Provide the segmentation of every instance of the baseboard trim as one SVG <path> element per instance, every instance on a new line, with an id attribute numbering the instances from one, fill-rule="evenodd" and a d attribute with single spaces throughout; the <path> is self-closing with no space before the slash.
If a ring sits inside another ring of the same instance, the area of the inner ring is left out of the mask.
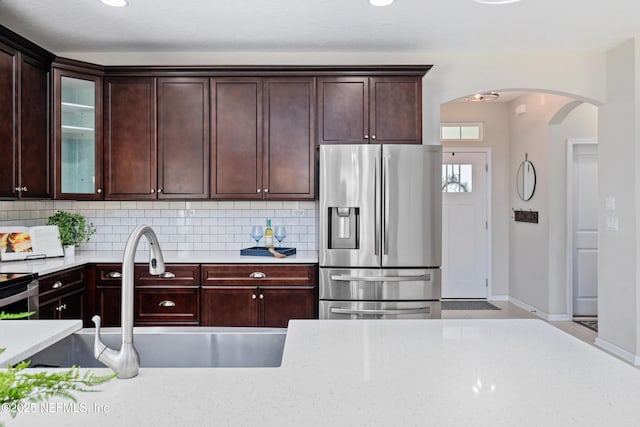
<path id="1" fill-rule="evenodd" d="M 507 295 L 493 295 L 488 298 L 488 301 L 509 301 L 509 296 Z"/>
<path id="2" fill-rule="evenodd" d="M 640 355 L 636 355 L 626 350 L 599 337 L 596 337 L 594 344 L 604 350 L 632 364 L 636 366 L 640 366 Z"/>
<path id="3" fill-rule="evenodd" d="M 509 296 L 508 301 L 519 307 L 532 313 L 545 320 L 550 321 L 563 321 L 572 320 L 568 314 L 550 314 L 539 309 L 535 307 L 521 301 L 516 298 Z"/>

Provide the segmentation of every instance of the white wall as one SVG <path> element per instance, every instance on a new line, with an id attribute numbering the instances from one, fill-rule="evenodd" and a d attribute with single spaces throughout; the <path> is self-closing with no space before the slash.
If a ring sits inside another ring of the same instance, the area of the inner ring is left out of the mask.
<path id="1" fill-rule="evenodd" d="M 640 240 L 638 236 L 640 176 L 639 123 L 640 39 L 635 38 L 607 52 L 607 88 L 608 102 L 599 109 L 599 155 L 598 160 L 599 182 L 599 241 L 598 278 L 599 344 L 636 358 L 636 363 L 640 363 L 640 321 L 638 316 L 640 304 L 638 262 Z M 619 231 L 606 230 L 606 217 L 618 218 Z M 606 211 L 604 201 L 606 197 L 615 197 L 615 211 Z"/>
<path id="2" fill-rule="evenodd" d="M 446 122 L 484 122 L 484 140 L 480 142 L 446 142 L 442 144 L 446 147 L 490 147 L 492 170 L 491 231 L 492 248 L 490 257 L 491 263 L 491 293 L 490 298 L 503 298 L 508 296 L 509 264 L 509 241 L 508 237 L 509 225 L 509 184 L 509 144 L 508 103 L 494 103 L 487 104 L 458 102 L 441 105 L 441 121 Z"/>

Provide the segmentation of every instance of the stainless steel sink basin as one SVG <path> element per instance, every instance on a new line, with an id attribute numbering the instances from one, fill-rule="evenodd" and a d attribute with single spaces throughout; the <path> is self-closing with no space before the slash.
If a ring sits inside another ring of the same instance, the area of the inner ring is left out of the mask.
<path id="1" fill-rule="evenodd" d="M 286 334 L 286 329 L 266 328 L 227 328 L 205 327 L 134 327 L 134 343 L 140 357 L 140 367 L 180 368 L 197 367 L 280 367 Z M 30 358 L 32 367 L 104 367 L 93 355 L 95 328 L 83 329 L 34 355 Z M 103 341 L 107 346 L 118 349 L 121 341 L 121 328 L 102 328 L 101 333 Z"/>

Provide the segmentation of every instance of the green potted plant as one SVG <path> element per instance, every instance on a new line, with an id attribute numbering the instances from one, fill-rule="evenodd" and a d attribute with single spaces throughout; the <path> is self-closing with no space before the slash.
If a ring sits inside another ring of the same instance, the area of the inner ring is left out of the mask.
<path id="1" fill-rule="evenodd" d="M 53 215 L 48 218 L 47 225 L 54 225 L 58 226 L 61 243 L 65 251 L 65 255 L 72 256 L 74 252 L 75 247 L 84 242 L 88 242 L 90 238 L 97 231 L 92 223 L 87 223 L 86 218 L 82 215 L 78 213 L 72 213 L 64 211 L 58 211 Z"/>

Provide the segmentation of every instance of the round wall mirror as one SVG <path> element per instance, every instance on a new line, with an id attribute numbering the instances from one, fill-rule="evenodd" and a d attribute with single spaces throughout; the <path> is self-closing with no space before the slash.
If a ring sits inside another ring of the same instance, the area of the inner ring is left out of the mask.
<path id="1" fill-rule="evenodd" d="M 517 190 L 519 195 L 522 200 L 527 201 L 531 199 L 534 193 L 536 185 L 536 175 L 534 165 L 526 159 L 520 164 L 517 174 Z"/>

